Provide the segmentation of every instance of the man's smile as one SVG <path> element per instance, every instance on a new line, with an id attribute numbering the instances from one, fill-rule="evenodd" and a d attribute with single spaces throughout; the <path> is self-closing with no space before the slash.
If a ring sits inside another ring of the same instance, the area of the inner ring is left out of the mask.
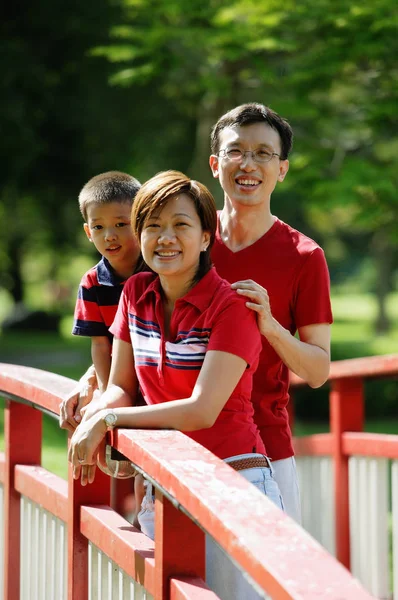
<path id="1" fill-rule="evenodd" d="M 260 185 L 261 181 L 254 179 L 246 177 L 240 177 L 235 180 L 238 184 L 239 185 L 244 186 L 255 187 L 259 185 Z"/>

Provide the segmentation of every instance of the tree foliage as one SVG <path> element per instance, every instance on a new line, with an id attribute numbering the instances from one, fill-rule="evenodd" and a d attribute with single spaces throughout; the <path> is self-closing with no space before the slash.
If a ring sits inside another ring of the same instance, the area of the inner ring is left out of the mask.
<path id="1" fill-rule="evenodd" d="M 37 234 L 45 244 L 71 243 L 79 217 L 74 203 L 78 190 L 87 178 L 107 168 L 128 169 L 142 179 L 163 168 L 180 168 L 208 184 L 220 201 L 219 186 L 213 183 L 208 165 L 210 127 L 224 111 L 246 100 L 264 102 L 289 119 L 296 134 L 290 174 L 274 198 L 277 214 L 321 241 L 325 247 L 335 277 L 343 257 L 354 254 L 358 264 L 366 249 L 373 254 L 379 281 L 375 288 L 388 290 L 398 245 L 397 206 L 397 78 L 397 6 L 390 0 L 377 0 L 366 4 L 344 0 L 299 1 L 217 0 L 114 0 L 66 4 L 56 0 L 52 3 L 34 3 L 21 10 L 16 3 L 7 6 L 8 15 L 2 22 L 2 63 L 3 85 L 0 118 L 6 144 L 2 156 L 4 176 L 0 213 L 10 224 L 0 248 L 4 259 L 10 246 L 27 252 Z M 388 271 L 383 256 L 387 247 L 392 257 Z M 60 219 L 68 226 L 58 226 Z"/>

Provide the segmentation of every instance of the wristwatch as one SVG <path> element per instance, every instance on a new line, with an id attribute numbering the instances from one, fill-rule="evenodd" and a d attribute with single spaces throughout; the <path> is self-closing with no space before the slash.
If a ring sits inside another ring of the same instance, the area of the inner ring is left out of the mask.
<path id="1" fill-rule="evenodd" d="M 113 430 L 117 422 L 117 416 L 114 410 L 110 409 L 109 409 L 103 418 L 104 421 L 107 427 L 107 431 Z"/>

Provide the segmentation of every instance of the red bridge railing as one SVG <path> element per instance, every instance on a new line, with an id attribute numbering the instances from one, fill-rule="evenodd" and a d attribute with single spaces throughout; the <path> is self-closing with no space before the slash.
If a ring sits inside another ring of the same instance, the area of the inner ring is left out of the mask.
<path id="1" fill-rule="evenodd" d="M 101 550 L 129 576 L 140 583 L 156 599 L 170 598 L 174 600 L 214 600 L 218 597 L 205 584 L 204 531 L 211 535 L 268 598 L 279 600 L 298 599 L 313 600 L 326 597 L 332 600 L 367 600 L 371 597 L 340 563 L 328 554 L 324 548 L 225 463 L 178 431 L 118 430 L 113 445 L 140 467 L 156 484 L 155 519 L 155 545 L 110 507 L 110 481 L 103 473 L 97 473 L 95 483 L 85 488 L 72 479 L 70 469 L 68 483 L 41 468 L 42 410 L 57 415 L 60 402 L 75 384 L 72 380 L 32 368 L 0 364 L 0 395 L 7 399 L 5 413 L 5 455 L 0 462 L 0 479 L 3 484 L 4 508 L 4 599 L 15 600 L 20 597 L 21 532 L 21 496 L 25 496 L 67 524 L 67 587 L 69 600 L 82 600 L 88 598 L 89 578 L 89 542 Z M 34 584 L 38 589 L 45 584 L 37 577 Z M 247 506 L 254 519 L 248 517 Z"/>
<path id="2" fill-rule="evenodd" d="M 333 480 L 336 556 L 347 568 L 351 568 L 352 549 L 349 544 L 353 533 L 350 529 L 350 518 L 353 519 L 353 512 L 362 511 L 361 504 L 367 500 L 359 495 L 356 506 L 353 506 L 353 498 L 350 498 L 350 485 L 349 462 L 354 457 L 381 457 L 393 462 L 393 476 L 387 474 L 387 479 L 394 479 L 394 473 L 398 473 L 398 435 L 367 433 L 363 433 L 365 417 L 364 387 L 366 380 L 376 378 L 398 378 L 398 355 L 387 355 L 338 361 L 332 362 L 329 379 L 330 391 L 329 397 L 330 419 L 330 433 L 313 435 L 305 437 L 295 438 L 295 451 L 297 456 L 331 456 L 333 461 Z M 393 581 L 391 586 L 387 581 L 391 577 L 387 571 L 383 576 L 386 580 L 385 588 L 394 587 L 395 595 L 391 596 L 386 592 L 385 598 L 398 598 L 398 496 L 393 481 L 391 514 L 392 530 L 391 541 L 393 557 L 392 563 Z M 292 373 L 291 380 L 293 396 L 295 388 L 306 384 Z M 378 516 L 373 516 L 372 521 L 365 516 L 364 527 L 372 528 L 377 520 Z M 376 551 L 371 561 L 376 565 L 378 556 Z"/>

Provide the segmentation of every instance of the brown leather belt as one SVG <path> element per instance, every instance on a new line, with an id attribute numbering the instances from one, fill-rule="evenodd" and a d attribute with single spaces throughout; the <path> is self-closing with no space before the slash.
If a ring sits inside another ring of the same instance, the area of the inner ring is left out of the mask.
<path id="1" fill-rule="evenodd" d="M 238 471 L 253 468 L 270 468 L 268 461 L 265 457 L 261 457 L 255 456 L 257 457 L 249 458 L 239 459 L 226 463 L 234 469 Z"/>

